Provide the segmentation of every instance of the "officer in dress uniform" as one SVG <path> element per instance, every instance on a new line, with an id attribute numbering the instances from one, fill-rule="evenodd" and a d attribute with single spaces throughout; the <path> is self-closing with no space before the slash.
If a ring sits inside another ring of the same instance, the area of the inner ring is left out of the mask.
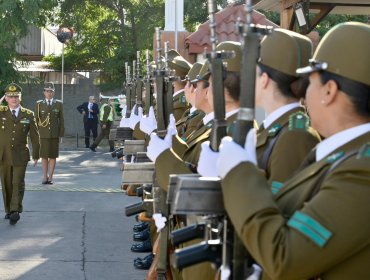
<path id="1" fill-rule="evenodd" d="M 197 127 L 202 120 L 205 115 L 202 111 L 197 109 L 195 106 L 195 83 L 190 82 L 196 79 L 196 77 L 199 73 L 204 63 L 196 62 L 189 71 L 185 78 L 186 84 L 184 88 L 184 94 L 187 101 L 192 107 L 186 110 L 180 119 L 176 123 L 176 127 L 179 135 L 182 139 L 186 139 Z"/>
<path id="2" fill-rule="evenodd" d="M 176 121 L 178 121 L 184 113 L 190 107 L 187 101 L 184 93 L 184 89 L 186 82 L 184 81 L 185 77 L 188 73 L 192 66 L 192 65 L 181 56 L 175 56 L 172 60 L 168 61 L 168 65 L 170 69 L 174 71 L 177 78 L 178 79 L 172 82 L 174 88 L 173 99 L 173 114 Z"/>
<path id="3" fill-rule="evenodd" d="M 184 141 L 177 135 L 171 139 L 174 145 L 166 147 L 168 139 L 160 140 L 154 135 L 151 136 L 151 142 L 149 143 L 147 156 L 155 162 L 156 173 L 158 182 L 162 189 L 167 189 L 169 174 L 184 174 L 196 172 L 196 165 L 200 154 L 201 144 L 209 139 L 214 116 L 213 109 L 212 77 L 209 65 L 207 61 L 202 67 L 197 78 L 192 82 L 197 83 L 196 88 L 196 95 L 195 106 L 206 113 L 200 126 Z M 226 119 L 228 124 L 228 128 L 232 128 L 232 124 L 236 117 L 239 106 L 240 84 L 240 68 L 241 48 L 238 42 L 227 41 L 220 43 L 217 47 L 217 51 L 234 51 L 235 57 L 225 60 L 226 67 L 225 68 L 224 90 Z M 183 269 L 181 273 L 181 277 L 186 280 L 195 278 L 204 279 L 214 279 L 215 271 L 208 262 Z M 231 134 L 231 129 L 227 130 Z"/>
<path id="4" fill-rule="evenodd" d="M 370 227 L 368 220 L 370 213 L 369 199 L 370 192 L 370 59 L 368 47 L 370 43 L 370 26 L 362 23 L 347 22 L 336 26 L 326 34 L 320 43 L 308 67 L 298 69 L 298 73 L 309 75 L 309 84 L 305 98 L 312 125 L 325 139 L 308 155 L 306 166 L 279 187 L 278 191 L 272 192 L 269 184 L 263 173 L 258 170 L 250 156 L 246 156 L 245 150 L 227 138 L 222 140 L 218 169 L 221 179 L 225 207 L 235 229 L 245 246 L 263 270 L 263 279 L 370 279 L 368 264 L 370 257 L 370 247 L 369 243 Z M 292 146 L 293 152 L 296 146 Z"/>
<path id="5" fill-rule="evenodd" d="M 59 156 L 59 146 L 60 138 L 64 136 L 64 120 L 63 105 L 62 101 L 54 98 L 55 90 L 54 84 L 51 82 L 47 82 L 44 87 L 44 99 L 37 101 L 35 112 L 37 123 L 39 129 L 41 145 L 40 156 L 42 159 L 42 165 L 43 179 L 42 184 L 53 184 L 53 176 L 56 164 L 56 160 Z"/>
<path id="6" fill-rule="evenodd" d="M 9 219 L 10 224 L 14 226 L 20 218 L 20 214 L 23 210 L 22 202 L 25 189 L 25 181 L 24 181 L 27 164 L 30 159 L 29 150 L 27 140 L 29 134 L 32 145 L 32 157 L 34 161 L 34 167 L 37 163 L 39 158 L 40 145 L 39 134 L 33 112 L 25 108 L 20 105 L 21 91 L 21 87 L 14 83 L 10 83 L 5 90 L 5 99 L 9 105 L 0 107 L 0 173 L 4 205 L 5 213 L 6 211 L 5 219 Z"/>
<path id="7" fill-rule="evenodd" d="M 113 140 L 109 140 L 109 135 L 111 127 L 113 123 L 114 117 L 114 108 L 113 106 L 114 100 L 113 98 L 109 98 L 108 103 L 105 103 L 101 106 L 100 111 L 100 119 L 101 131 L 97 138 L 95 139 L 94 143 L 90 146 L 90 150 L 94 152 L 96 152 L 96 148 L 99 144 L 104 138 L 108 139 L 108 141 L 110 148 L 110 152 L 114 152 L 114 142 Z"/>
<path id="8" fill-rule="evenodd" d="M 307 86 L 306 79 L 300 78 L 296 73 L 297 68 L 307 65 L 309 59 L 312 55 L 312 44 L 309 38 L 294 32 L 282 29 L 276 29 L 262 40 L 260 57 L 257 68 L 256 83 L 256 105 L 264 109 L 267 116 L 257 131 L 250 131 L 256 134 L 256 147 L 258 166 L 266 172 L 266 177 L 271 183 L 274 191 L 297 170 L 311 149 L 320 141 L 320 137 L 316 131 L 310 127 L 310 121 L 303 107 L 299 104 L 299 99 L 303 97 Z M 198 170 L 202 176 L 217 176 L 217 170 L 214 152 L 208 147 L 203 147 L 198 165 Z M 301 143 L 293 152 L 290 148 L 296 143 Z M 290 157 L 285 155 L 290 152 Z"/>

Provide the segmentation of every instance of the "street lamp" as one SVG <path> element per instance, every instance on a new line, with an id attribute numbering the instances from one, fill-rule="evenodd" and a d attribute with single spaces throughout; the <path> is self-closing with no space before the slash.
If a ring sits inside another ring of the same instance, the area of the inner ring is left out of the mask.
<path id="1" fill-rule="evenodd" d="M 64 44 L 68 42 L 73 36 L 73 30 L 70 28 L 64 27 L 62 27 L 58 29 L 57 34 L 57 38 L 62 44 L 62 73 L 61 92 L 61 100 L 63 103 L 64 89 Z"/>

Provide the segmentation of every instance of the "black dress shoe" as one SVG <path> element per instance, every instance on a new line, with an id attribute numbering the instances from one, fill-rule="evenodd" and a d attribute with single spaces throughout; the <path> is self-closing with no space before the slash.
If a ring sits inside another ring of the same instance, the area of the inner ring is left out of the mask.
<path id="1" fill-rule="evenodd" d="M 147 256 L 140 261 L 134 261 L 134 267 L 137 269 L 143 269 L 145 270 L 149 269 L 153 261 L 155 255 L 151 254 Z"/>
<path id="2" fill-rule="evenodd" d="M 42 184 L 48 184 L 49 181 L 47 179 L 46 181 L 42 181 Z"/>
<path id="3" fill-rule="evenodd" d="M 47 184 L 52 185 L 53 183 L 53 181 L 47 181 Z"/>
<path id="4" fill-rule="evenodd" d="M 140 222 L 142 223 L 135 224 L 133 227 L 133 231 L 135 232 L 139 232 L 144 230 L 148 228 L 148 223 L 144 222 Z"/>
<path id="5" fill-rule="evenodd" d="M 8 213 L 7 212 L 4 218 L 5 219 L 10 219 L 10 214 Z"/>
<path id="6" fill-rule="evenodd" d="M 95 147 L 89 146 L 91 147 L 89 147 L 92 152 L 96 152 L 96 151 Z"/>
<path id="7" fill-rule="evenodd" d="M 10 225 L 15 225 L 18 221 L 20 218 L 19 212 L 14 212 L 10 213 L 9 221 Z"/>
<path id="8" fill-rule="evenodd" d="M 134 259 L 134 264 L 136 262 L 140 262 L 147 259 L 152 258 L 153 258 L 154 254 L 153 256 L 153 253 L 150 253 L 150 254 L 146 256 L 143 258 L 138 257 Z"/>
<path id="9" fill-rule="evenodd" d="M 133 240 L 136 241 L 144 241 L 148 239 L 149 239 L 150 235 L 150 233 L 148 229 L 144 230 L 140 232 L 137 232 L 133 234 Z"/>
<path id="10" fill-rule="evenodd" d="M 132 245 L 131 250 L 133 252 L 151 252 L 152 250 L 151 242 L 149 238 L 148 240 L 138 243 Z"/>

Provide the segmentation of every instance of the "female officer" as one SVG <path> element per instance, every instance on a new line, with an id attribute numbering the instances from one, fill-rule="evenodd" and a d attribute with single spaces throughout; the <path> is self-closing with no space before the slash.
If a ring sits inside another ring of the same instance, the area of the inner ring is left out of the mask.
<path id="1" fill-rule="evenodd" d="M 311 149 L 319 142 L 320 137 L 310 126 L 309 119 L 299 101 L 304 94 L 306 84 L 296 73 L 296 69 L 306 65 L 312 53 L 312 43 L 307 37 L 288 30 L 276 29 L 270 35 L 265 37 L 261 44 L 261 50 L 260 59 L 257 67 L 256 84 L 256 106 L 263 108 L 267 115 L 257 133 L 256 147 L 252 147 L 257 153 L 256 159 L 258 166 L 266 172 L 266 177 L 271 183 L 272 191 L 276 192 L 281 185 L 286 180 L 295 172 Z M 216 160 L 217 154 L 211 151 L 206 142 L 202 147 L 198 170 L 202 176 L 217 176 Z"/>
<path id="2" fill-rule="evenodd" d="M 299 74 L 309 74 L 309 85 L 306 95 L 306 102 L 313 126 L 326 139 L 316 146 L 312 153 L 312 163 L 288 180 L 273 197 L 265 176 L 257 170 L 241 147 L 227 138 L 223 139 L 220 149 L 219 163 L 223 163 L 232 160 L 233 164 L 218 164 L 218 171 L 221 176 L 225 207 L 236 231 L 249 251 L 264 270 L 264 279 L 370 279 L 368 261 L 370 257 L 370 247 L 369 243 L 370 227 L 368 220 L 370 213 L 369 197 L 370 193 L 370 91 L 370 57 L 368 47 L 370 43 L 370 26 L 359 23 L 345 23 L 335 27 L 322 39 L 309 66 L 298 70 Z"/>

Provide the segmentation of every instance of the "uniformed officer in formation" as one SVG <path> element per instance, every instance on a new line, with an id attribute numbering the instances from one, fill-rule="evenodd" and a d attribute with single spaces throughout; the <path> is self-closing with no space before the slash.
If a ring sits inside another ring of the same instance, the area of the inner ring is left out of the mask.
<path id="1" fill-rule="evenodd" d="M 40 135 L 41 146 L 40 155 L 42 159 L 42 167 L 43 177 L 42 184 L 53 184 L 53 176 L 56 164 L 56 160 L 59 156 L 59 146 L 60 138 L 64 136 L 64 120 L 63 105 L 62 101 L 54 98 L 55 90 L 54 84 L 51 82 L 47 82 L 44 87 L 44 99 L 37 101 L 35 112 L 36 120 Z"/>
<path id="2" fill-rule="evenodd" d="M 292 31 L 281 29 L 275 29 L 271 34 L 265 37 L 261 44 L 260 58 L 258 63 L 256 77 L 256 90 L 255 94 L 256 106 L 263 108 L 267 116 L 258 129 L 251 131 L 257 143 L 252 147 L 256 152 L 256 161 L 259 167 L 265 171 L 266 177 L 273 185 L 274 191 L 296 171 L 312 148 L 320 141 L 320 137 L 316 131 L 310 127 L 310 121 L 304 107 L 300 106 L 299 99 L 303 97 L 307 86 L 306 79 L 300 78 L 296 73 L 297 68 L 307 65 L 312 53 L 312 44 L 309 38 Z M 203 176 L 217 176 L 216 159 L 217 155 L 207 146 L 203 145 L 198 168 L 199 173 Z M 286 155 L 295 143 L 301 143 L 288 158 Z"/>
<path id="3" fill-rule="evenodd" d="M 370 45 L 370 26 L 365 24 L 349 22 L 336 26 L 324 36 L 308 66 L 297 70 L 299 74 L 308 75 L 309 83 L 305 98 L 312 125 L 325 139 L 307 156 L 306 165 L 297 173 L 274 190 L 262 172 L 256 168 L 255 163 L 245 150 L 228 138 L 223 139 L 220 148 L 220 156 L 218 162 L 218 173 L 221 177 L 225 207 L 237 233 L 252 256 L 263 269 L 263 279 L 370 279 L 368 264 L 370 257 L 370 247 L 369 243 L 370 227 L 368 221 L 370 210 L 369 202 L 370 190 L 370 61 L 368 45 Z M 292 145 L 291 154 L 301 144 Z"/>
<path id="4" fill-rule="evenodd" d="M 196 99 L 195 90 L 195 83 L 191 82 L 196 79 L 196 77 L 199 73 L 204 63 L 197 62 L 193 64 L 193 65 L 186 76 L 185 80 L 186 84 L 184 88 L 184 93 L 186 101 L 192 106 L 184 112 L 180 119 L 176 122 L 176 126 L 178 133 L 179 137 L 180 137 L 184 140 L 194 131 L 202 120 L 205 115 L 203 112 L 195 107 L 195 97 Z"/>
<path id="5" fill-rule="evenodd" d="M 25 190 L 25 174 L 27 165 L 30 158 L 30 153 L 28 145 L 27 137 L 30 136 L 32 147 L 32 156 L 35 167 L 39 159 L 40 145 L 39 133 L 36 124 L 34 113 L 20 105 L 21 93 L 22 90 L 20 86 L 14 83 L 10 83 L 5 90 L 5 99 L 8 104 L 7 106 L 0 106 L 0 173 L 5 213 L 5 219 L 9 219 L 10 224 L 13 225 L 17 223 L 23 210 L 22 202 Z"/>
<path id="6" fill-rule="evenodd" d="M 109 135 L 111 127 L 113 123 L 115 111 L 114 107 L 114 98 L 109 98 L 108 103 L 105 103 L 101 106 L 99 114 L 99 118 L 101 129 L 101 130 L 98 136 L 90 147 L 90 151 L 96 152 L 96 148 L 104 138 L 108 139 L 110 150 L 108 151 L 113 152 L 114 150 L 114 142 L 113 140 L 109 140 Z"/>

